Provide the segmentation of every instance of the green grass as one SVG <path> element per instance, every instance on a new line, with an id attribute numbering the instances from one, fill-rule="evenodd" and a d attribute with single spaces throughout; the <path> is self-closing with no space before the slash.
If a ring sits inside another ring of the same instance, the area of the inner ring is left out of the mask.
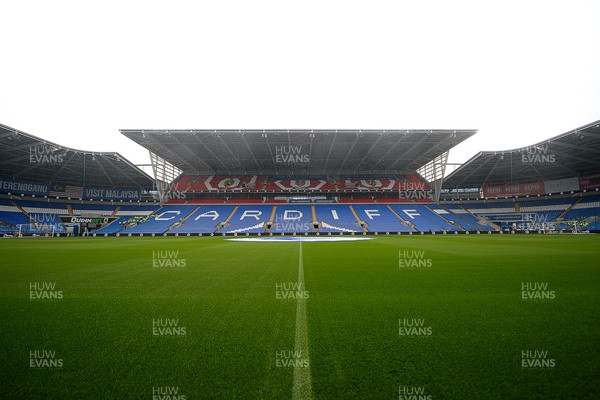
<path id="1" fill-rule="evenodd" d="M 302 243 L 304 277 L 309 296 L 306 302 L 313 399 L 397 399 L 399 387 L 422 387 L 432 399 L 529 399 L 600 398 L 600 236 L 578 236 L 438 235 L 434 236 L 378 237 L 370 242 Z M 153 387 L 177 387 L 186 398 L 258 399 L 292 399 L 294 368 L 276 368 L 276 352 L 295 349 L 296 300 L 277 300 L 275 284 L 297 282 L 300 243 L 239 243 L 217 238 L 80 238 L 0 240 L 0 295 L 1 337 L 0 398 L 55 399 L 152 399 Z M 557 297 L 552 301 L 522 301 L 521 282 L 545 282 Z M 556 365 L 547 369 L 522 369 L 521 350 L 545 350 Z M 422 250 L 433 266 L 422 269 L 399 269 L 398 250 Z M 188 330 L 184 337 L 152 336 L 154 318 L 175 319 Z M 63 362 L 63 368 L 30 368 L 30 350 L 53 350 Z M 53 282 L 64 297 L 58 300 L 29 300 L 29 285 L 33 282 Z M 431 336 L 399 336 L 399 318 L 420 319 L 433 330 Z M 152 268 L 153 251 L 178 251 L 178 258 L 187 260 L 185 268 Z"/>

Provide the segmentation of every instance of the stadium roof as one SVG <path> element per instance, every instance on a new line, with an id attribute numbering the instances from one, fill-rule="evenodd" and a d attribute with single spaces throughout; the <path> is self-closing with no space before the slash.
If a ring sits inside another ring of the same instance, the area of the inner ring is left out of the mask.
<path id="1" fill-rule="evenodd" d="M 93 152 L 74 149 L 59 145 L 4 125 L 0 124 L 0 177 L 37 181 L 50 182 L 76 186 L 113 187 L 126 187 L 150 190 L 153 186 L 153 179 L 118 153 L 112 152 Z"/>
<path id="2" fill-rule="evenodd" d="M 486 151 L 480 152 L 446 177 L 443 187 L 448 189 L 459 188 L 479 188 L 485 185 L 497 185 L 515 183 L 525 183 L 581 176 L 600 172 L 600 120 L 530 146 L 504 151 Z"/>
<path id="3" fill-rule="evenodd" d="M 391 174 L 414 171 L 476 133 L 476 130 L 194 130 L 132 130 L 124 129 L 121 133 L 182 170 L 186 173 L 208 175 L 248 174 L 290 176 L 305 176 Z"/>

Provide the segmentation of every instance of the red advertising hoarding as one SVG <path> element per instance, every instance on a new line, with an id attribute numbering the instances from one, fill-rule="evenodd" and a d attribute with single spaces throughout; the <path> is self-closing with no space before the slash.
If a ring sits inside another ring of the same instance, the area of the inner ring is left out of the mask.
<path id="1" fill-rule="evenodd" d="M 508 197 L 521 196 L 543 194 L 544 192 L 544 185 L 542 181 L 538 182 L 523 184 L 512 184 L 496 186 L 483 186 L 483 195 L 485 198 L 494 197 Z"/>
<path id="2" fill-rule="evenodd" d="M 596 174 L 592 175 L 582 177 L 579 177 L 579 185 L 581 190 L 587 190 L 591 189 L 600 188 L 600 174 Z"/>

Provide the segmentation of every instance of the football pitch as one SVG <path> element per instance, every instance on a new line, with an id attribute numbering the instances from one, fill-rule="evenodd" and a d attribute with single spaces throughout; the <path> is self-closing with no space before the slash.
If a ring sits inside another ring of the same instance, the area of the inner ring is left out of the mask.
<path id="1" fill-rule="evenodd" d="M 349 399 L 600 399 L 600 235 L 440 235 L 431 236 L 376 236 L 371 240 L 351 242 L 234 242 L 221 237 L 157 237 L 14 239 L 0 240 L 1 379 L 0 398 L 31 399 Z"/>

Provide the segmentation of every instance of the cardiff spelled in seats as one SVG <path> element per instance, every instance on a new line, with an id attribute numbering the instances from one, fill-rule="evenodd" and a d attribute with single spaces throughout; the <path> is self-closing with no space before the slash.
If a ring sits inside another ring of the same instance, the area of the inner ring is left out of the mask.
<path id="1" fill-rule="evenodd" d="M 362 228 L 358 225 L 358 221 L 352 212 L 349 206 L 345 205 L 316 205 L 315 207 L 317 219 L 320 223 L 319 230 L 321 232 L 363 232 Z"/>
<path id="2" fill-rule="evenodd" d="M 221 232 L 228 233 L 261 233 L 265 232 L 265 223 L 268 222 L 274 206 L 272 205 L 242 205 L 237 208 L 235 213 L 230 219 L 226 227 L 221 230 Z"/>
<path id="3" fill-rule="evenodd" d="M 408 232 L 412 231 L 411 227 L 403 224 L 401 220 L 390 210 L 386 204 L 370 204 L 366 205 L 362 204 L 355 204 L 351 206 L 356 212 L 360 220 L 366 223 L 369 232 Z"/>
<path id="4" fill-rule="evenodd" d="M 201 206 L 183 222 L 183 224 L 171 230 L 170 233 L 214 233 L 220 228 L 220 224 L 224 222 L 233 211 L 236 206 L 228 205 L 204 205 L 206 206 Z"/>
<path id="5" fill-rule="evenodd" d="M 313 224 L 312 207 L 308 205 L 279 205 L 276 210 L 273 222 L 274 224 L 271 230 L 274 233 L 291 233 L 295 232 L 299 233 L 310 232 L 315 232 Z"/>
<path id="6" fill-rule="evenodd" d="M 424 205 L 412 204 L 409 206 L 395 204 L 390 206 L 400 215 L 404 218 L 410 220 L 418 230 L 423 232 L 432 231 L 447 231 L 460 230 L 460 227 L 450 224 L 439 215 L 432 211 Z"/>
<path id="7" fill-rule="evenodd" d="M 149 216 L 133 227 L 125 229 L 122 233 L 126 234 L 130 233 L 134 234 L 145 233 L 143 234 L 152 233 L 160 234 L 165 232 L 174 224 L 184 219 L 193 211 L 197 208 L 197 206 L 177 205 L 179 206 L 172 205 L 168 205 L 163 207 L 154 214 Z"/>

